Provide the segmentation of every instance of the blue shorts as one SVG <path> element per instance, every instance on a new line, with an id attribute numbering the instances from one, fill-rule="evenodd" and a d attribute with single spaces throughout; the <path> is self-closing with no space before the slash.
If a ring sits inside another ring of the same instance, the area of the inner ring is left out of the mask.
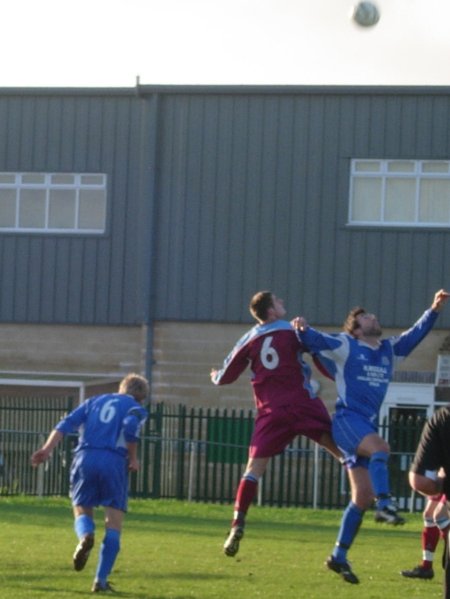
<path id="1" fill-rule="evenodd" d="M 334 441 L 344 455 L 344 462 L 347 467 L 352 468 L 360 466 L 368 468 L 369 458 L 357 455 L 357 449 L 365 436 L 378 432 L 377 428 L 372 422 L 353 412 L 339 411 L 333 415 L 332 424 L 332 433 Z"/>
<path id="2" fill-rule="evenodd" d="M 112 451 L 99 449 L 85 449 L 76 453 L 71 466 L 70 481 L 70 496 L 72 500 L 72 505 L 77 506 L 89 507 L 106 506 L 125 511 L 127 510 L 128 488 L 128 476 L 127 461 L 125 457 Z"/>

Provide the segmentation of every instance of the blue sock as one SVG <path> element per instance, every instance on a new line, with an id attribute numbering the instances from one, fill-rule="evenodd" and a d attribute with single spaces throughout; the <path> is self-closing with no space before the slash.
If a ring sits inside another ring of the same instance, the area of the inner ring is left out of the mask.
<path id="1" fill-rule="evenodd" d="M 378 509 L 382 509 L 391 503 L 388 467 L 389 454 L 383 451 L 379 451 L 371 455 L 369 463 L 369 473 L 377 500 L 377 505 Z"/>
<path id="2" fill-rule="evenodd" d="M 99 553 L 99 560 L 96 573 L 95 580 L 103 584 L 105 584 L 111 572 L 120 549 L 120 531 L 111 528 L 107 528 L 105 534 Z"/>
<path id="3" fill-rule="evenodd" d="M 85 535 L 89 534 L 94 533 L 95 529 L 95 524 L 92 518 L 87 515 L 83 514 L 77 516 L 74 521 L 74 529 L 78 539 L 82 539 Z"/>
<path id="4" fill-rule="evenodd" d="M 343 515 L 335 547 L 332 554 L 336 561 L 345 562 L 346 560 L 347 553 L 355 538 L 361 524 L 365 512 L 362 510 L 351 501 L 350 501 Z"/>

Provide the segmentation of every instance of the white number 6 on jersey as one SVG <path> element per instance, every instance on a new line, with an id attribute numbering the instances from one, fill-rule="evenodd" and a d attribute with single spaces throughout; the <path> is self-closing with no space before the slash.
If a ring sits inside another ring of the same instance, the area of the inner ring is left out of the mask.
<path id="1" fill-rule="evenodd" d="M 279 357 L 275 349 L 269 345 L 274 337 L 270 336 L 266 337 L 263 343 L 260 354 L 261 361 L 264 367 L 271 370 L 277 368 L 279 361 Z"/>
<path id="2" fill-rule="evenodd" d="M 101 422 L 105 423 L 105 424 L 110 422 L 114 417 L 116 413 L 116 409 L 114 405 L 116 401 L 117 400 L 110 400 L 105 403 L 101 409 L 99 417 Z"/>

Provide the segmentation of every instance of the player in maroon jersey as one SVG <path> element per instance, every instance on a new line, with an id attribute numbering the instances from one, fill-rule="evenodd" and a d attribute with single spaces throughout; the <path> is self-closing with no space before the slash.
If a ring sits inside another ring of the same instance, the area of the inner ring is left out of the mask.
<path id="1" fill-rule="evenodd" d="M 224 551 L 227 556 L 236 556 L 244 532 L 246 514 L 256 494 L 258 482 L 264 472 L 271 457 L 282 452 L 297 435 L 305 435 L 321 445 L 339 459 L 341 455 L 331 436 L 331 419 L 323 402 L 315 395 L 310 382 L 310 366 L 302 360 L 303 347 L 290 323 L 284 320 L 286 311 L 282 300 L 269 291 L 260 291 L 252 297 L 249 308 L 252 315 L 258 323 L 239 340 L 225 360 L 221 370 L 211 370 L 211 381 L 218 386 L 234 382 L 249 364 L 252 372 L 251 380 L 257 413 L 249 450 L 249 459 L 237 491 L 231 528 L 224 545 Z"/>

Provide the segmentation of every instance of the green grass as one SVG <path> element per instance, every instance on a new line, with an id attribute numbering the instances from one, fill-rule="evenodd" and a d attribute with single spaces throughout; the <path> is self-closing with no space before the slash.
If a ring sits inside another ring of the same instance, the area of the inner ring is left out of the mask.
<path id="1" fill-rule="evenodd" d="M 236 559 L 223 556 L 222 546 L 232 510 L 229 506 L 150 500 L 130 502 L 130 511 L 126 518 L 121 551 L 111 578 L 118 592 L 114 596 L 120 598 L 153 599 L 217 599 L 222 598 L 275 599 L 350 599 L 355 598 L 374 599 L 433 598 L 442 596 L 441 546 L 436 557 L 434 581 L 420 581 L 405 579 L 398 573 L 421 562 L 420 536 L 422 521 L 420 514 L 410 515 L 404 528 L 392 528 L 374 523 L 368 513 L 349 557 L 361 581 L 361 585 L 349 585 L 323 567 L 323 562 L 334 544 L 341 513 L 337 511 L 316 511 L 297 508 L 251 508 L 246 534 Z M 69 502 L 65 499 L 12 498 L 2 497 L 0 501 L 0 599 L 80 598 L 89 596 L 97 555 L 94 551 L 85 569 L 79 573 L 72 571 L 71 557 L 76 541 Z M 102 524 L 98 510 L 98 542 Z"/>

